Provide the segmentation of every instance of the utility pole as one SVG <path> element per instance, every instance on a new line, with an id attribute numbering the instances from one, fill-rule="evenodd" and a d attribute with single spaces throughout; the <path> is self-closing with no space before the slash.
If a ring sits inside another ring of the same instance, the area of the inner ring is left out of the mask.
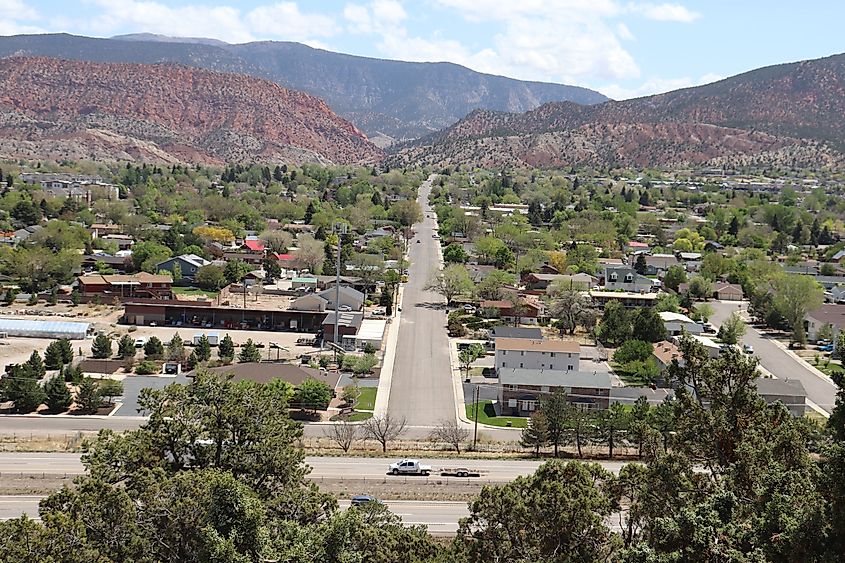
<path id="1" fill-rule="evenodd" d="M 334 230 L 337 236 L 336 276 L 336 285 L 334 310 L 335 314 L 333 341 L 335 345 L 334 352 L 335 364 L 337 361 L 337 347 L 339 344 L 339 311 L 340 283 L 341 250 L 342 248 L 342 236 L 346 234 L 347 230 L 347 225 L 338 221 L 334 226 Z"/>
<path id="2" fill-rule="evenodd" d="M 480 389 L 478 384 L 476 384 L 475 391 L 474 422 L 473 450 L 475 450 L 477 445 L 478 414 Z"/>

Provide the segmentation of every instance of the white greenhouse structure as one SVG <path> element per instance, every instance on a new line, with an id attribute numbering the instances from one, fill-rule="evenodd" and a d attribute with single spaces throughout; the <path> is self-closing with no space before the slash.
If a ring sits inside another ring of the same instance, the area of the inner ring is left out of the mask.
<path id="1" fill-rule="evenodd" d="M 47 321 L 0 318 L 0 335 L 8 337 L 24 337 L 57 339 L 64 338 L 73 340 L 86 338 L 90 324 L 81 322 Z"/>

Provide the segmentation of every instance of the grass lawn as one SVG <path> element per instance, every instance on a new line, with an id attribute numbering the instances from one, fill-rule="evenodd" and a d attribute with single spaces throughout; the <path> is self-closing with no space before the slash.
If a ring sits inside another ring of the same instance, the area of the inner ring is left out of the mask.
<path id="1" fill-rule="evenodd" d="M 353 412 L 343 419 L 349 422 L 354 422 L 367 420 L 373 416 L 373 412 Z"/>
<path id="2" fill-rule="evenodd" d="M 820 362 L 817 368 L 824 373 L 829 376 L 839 373 L 840 374 L 845 374 L 845 369 L 842 365 L 833 363 L 832 362 L 826 366 L 824 362 Z M 810 362 L 813 366 L 812 362 Z"/>
<path id="3" fill-rule="evenodd" d="M 360 387 L 360 395 L 355 405 L 356 410 L 365 410 L 372 411 L 374 408 L 378 387 Z"/>
<path id="4" fill-rule="evenodd" d="M 527 427 L 528 419 L 524 417 L 512 417 L 496 416 L 492 401 L 483 401 L 479 403 L 478 422 L 484 424 L 495 426 L 506 427 L 508 422 L 511 422 L 511 426 L 515 428 L 523 428 Z M 475 404 L 469 404 L 465 406 L 467 418 L 471 421 L 475 420 Z"/>
<path id="5" fill-rule="evenodd" d="M 216 298 L 220 292 L 209 291 L 191 287 L 178 287 L 174 286 L 172 289 L 173 293 L 177 294 L 186 295 L 191 295 L 195 296 L 204 295 L 210 298 Z"/>

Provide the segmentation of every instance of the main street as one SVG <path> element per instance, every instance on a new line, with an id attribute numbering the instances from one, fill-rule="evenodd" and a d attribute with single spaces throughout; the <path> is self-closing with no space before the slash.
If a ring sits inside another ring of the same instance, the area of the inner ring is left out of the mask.
<path id="1" fill-rule="evenodd" d="M 824 411 L 830 413 L 834 407 L 838 388 L 833 383 L 810 370 L 807 365 L 791 355 L 769 337 L 749 324 L 742 343 L 753 346 L 755 354 L 760 359 L 760 365 L 778 379 L 791 379 L 800 381 L 804 387 L 808 399 Z M 715 326 L 719 326 L 734 312 L 740 311 L 747 320 L 747 302 L 712 302 L 714 313 L 710 320 Z"/>
<path id="2" fill-rule="evenodd" d="M 402 314 L 388 406 L 388 411 L 391 416 L 404 418 L 409 427 L 431 428 L 443 421 L 456 420 L 455 397 L 450 366 L 448 337 L 445 328 L 446 323 L 445 300 L 439 295 L 424 289 L 432 273 L 442 267 L 438 240 L 431 237 L 436 231 L 436 222 L 428 204 L 433 177 L 429 177 L 419 188 L 418 200 L 425 213 L 423 221 L 414 226 L 415 235 L 410 243 L 409 258 L 411 263 L 409 281 L 405 286 L 402 307 Z"/>

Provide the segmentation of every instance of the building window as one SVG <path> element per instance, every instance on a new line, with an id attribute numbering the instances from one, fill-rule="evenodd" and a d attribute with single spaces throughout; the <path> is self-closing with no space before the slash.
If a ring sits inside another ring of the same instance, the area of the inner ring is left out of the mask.
<path id="1" fill-rule="evenodd" d="M 520 368 L 524 368 L 524 365 L 521 361 L 520 364 Z"/>
<path id="2" fill-rule="evenodd" d="M 554 365 L 552 364 L 550 364 L 549 369 L 552 370 L 554 369 Z"/>
<path id="3" fill-rule="evenodd" d="M 548 393 L 549 391 L 549 386 L 541 386 L 541 391 L 544 393 Z"/>
<path id="4" fill-rule="evenodd" d="M 574 370 L 574 366 L 570 364 L 571 365 L 568 365 L 567 369 L 571 371 Z"/>
<path id="5" fill-rule="evenodd" d="M 609 276 L 609 281 L 614 282 L 616 282 L 618 278 L 617 279 L 617 274 L 613 273 Z"/>
<path id="6" fill-rule="evenodd" d="M 555 352 L 551 352 L 550 355 L 550 357 L 554 358 L 555 356 Z"/>
<path id="7" fill-rule="evenodd" d="M 520 351 L 520 355 L 523 356 L 525 355 L 525 351 Z"/>
<path id="8" fill-rule="evenodd" d="M 508 402 L 508 407 L 513 408 L 517 406 L 517 400 L 515 399 L 509 399 Z"/>
<path id="9" fill-rule="evenodd" d="M 506 362 L 502 362 L 502 366 L 500 367 L 505 368 L 506 366 Z"/>
<path id="10" fill-rule="evenodd" d="M 627 274 L 625 278 L 625 282 L 627 283 L 631 283 L 633 281 L 633 277 L 631 274 Z"/>
<path id="11" fill-rule="evenodd" d="M 507 350 L 503 350 L 502 353 L 502 355 L 506 355 L 507 354 Z"/>

